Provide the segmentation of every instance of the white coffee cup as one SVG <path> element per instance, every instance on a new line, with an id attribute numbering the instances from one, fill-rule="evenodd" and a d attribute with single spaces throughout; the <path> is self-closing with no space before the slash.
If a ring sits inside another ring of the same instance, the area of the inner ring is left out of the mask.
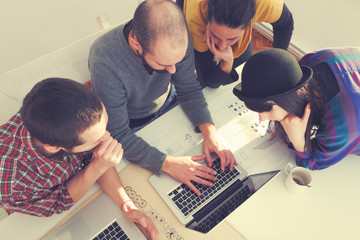
<path id="1" fill-rule="evenodd" d="M 310 170 L 307 169 L 302 167 L 294 166 L 294 164 L 290 162 L 285 166 L 284 170 L 287 175 L 286 179 L 285 180 L 285 185 L 288 190 L 292 193 L 300 193 L 310 187 L 310 184 L 312 179 L 311 175 Z"/>

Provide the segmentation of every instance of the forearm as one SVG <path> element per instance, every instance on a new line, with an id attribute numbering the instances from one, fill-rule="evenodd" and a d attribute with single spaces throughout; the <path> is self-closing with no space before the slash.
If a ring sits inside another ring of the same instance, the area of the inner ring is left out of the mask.
<path id="1" fill-rule="evenodd" d="M 216 133 L 216 129 L 213 123 L 212 123 L 206 122 L 208 123 L 205 123 L 198 125 L 198 127 L 202 133 L 204 137 L 207 137 L 211 135 Z"/>
<path id="2" fill-rule="evenodd" d="M 130 162 L 146 169 L 157 174 L 160 170 L 164 158 L 164 154 L 159 151 L 151 146 L 145 141 L 141 138 L 136 135 L 131 129 L 128 124 L 129 120 L 126 105 L 127 107 L 127 102 L 125 100 L 120 102 L 116 102 L 115 107 L 113 102 L 112 104 L 108 98 L 105 105 L 109 105 L 114 107 L 106 107 L 109 115 L 109 121 L 107 127 L 112 137 L 113 137 L 121 143 L 124 150 L 124 157 Z"/>
<path id="3" fill-rule="evenodd" d="M 304 152 L 306 151 L 305 146 L 305 139 L 304 141 L 298 142 L 292 142 L 294 149 L 299 152 Z"/>
<path id="4" fill-rule="evenodd" d="M 229 74 L 230 74 L 233 68 L 233 57 L 232 59 L 224 60 L 225 59 L 220 60 L 219 65 L 221 70 L 226 73 Z"/>
<path id="5" fill-rule="evenodd" d="M 107 170 L 97 181 L 97 182 L 102 189 L 113 199 L 116 204 L 120 207 L 122 206 L 123 208 L 134 207 L 133 203 L 127 194 L 123 186 L 120 178 L 119 175 L 116 170 L 115 167 L 112 167 Z"/>
<path id="6" fill-rule="evenodd" d="M 137 136 L 133 132 L 123 137 L 121 141 L 124 151 L 124 157 L 129 161 L 134 164 L 146 169 L 156 174 L 160 173 L 163 162 L 166 156 L 163 152 L 160 151 L 156 148 L 152 146 L 143 139 Z M 141 151 L 138 150 L 141 149 Z"/>
<path id="7" fill-rule="evenodd" d="M 278 21 L 275 22 L 271 24 L 273 27 L 273 47 L 275 48 L 279 48 L 287 50 L 288 47 L 292 36 L 292 34 L 294 27 L 294 21 L 291 13 L 285 4 L 284 4 L 282 13 Z"/>
<path id="8" fill-rule="evenodd" d="M 300 134 L 300 136 L 294 135 L 290 135 L 288 134 L 289 141 L 291 142 L 293 148 L 298 152 L 304 152 L 306 151 L 305 146 L 305 137 Z"/>
<path id="9" fill-rule="evenodd" d="M 316 137 L 311 140 L 312 152 L 305 151 L 303 152 L 296 151 L 296 164 L 314 170 L 321 170 L 329 167 L 335 164 L 344 158 L 349 152 L 349 145 L 347 145 L 345 139 L 348 140 L 345 136 L 345 138 L 340 137 L 335 141 L 326 137 Z"/>
<path id="10" fill-rule="evenodd" d="M 216 65 L 213 61 L 213 57 L 212 53 L 208 50 L 207 52 L 202 53 L 195 51 L 195 55 L 196 67 L 198 71 L 198 77 L 204 82 L 206 86 L 216 88 L 222 85 L 226 85 L 234 82 L 238 80 L 238 75 L 232 65 L 230 72 L 229 69 L 225 71 L 221 68 L 222 62 L 220 65 Z"/>
<path id="11" fill-rule="evenodd" d="M 212 122 L 212 121 L 206 100 L 204 96 L 199 82 L 196 77 L 193 65 L 187 67 L 185 63 L 178 67 L 177 73 L 173 75 L 173 80 L 177 95 L 178 100 L 181 107 L 191 122 L 196 126 L 202 123 L 207 122 Z"/>
<path id="12" fill-rule="evenodd" d="M 135 206 L 134 202 L 130 199 L 125 190 L 123 186 L 120 178 L 115 168 L 116 167 L 112 167 L 107 170 L 97 181 L 100 186 L 113 200 L 119 207 L 129 221 L 134 222 L 138 224 L 143 227 L 145 231 L 149 231 L 150 235 L 151 235 L 151 239 L 158 239 L 158 232 L 152 221 L 150 217 L 147 216 L 143 213 Z"/>
<path id="13" fill-rule="evenodd" d="M 104 172 L 104 170 L 98 169 L 93 165 L 95 164 L 90 163 L 85 169 L 74 176 L 69 180 L 67 181 L 66 186 L 69 193 L 74 202 L 76 202 L 80 200 L 88 191 L 91 187 L 96 181 Z"/>
<path id="14" fill-rule="evenodd" d="M 74 204 L 74 202 L 66 188 L 66 183 L 55 186 L 57 187 L 50 189 L 45 189 L 46 193 L 41 193 L 44 197 L 40 198 L 36 198 L 33 191 L 28 192 L 24 189 L 19 190 L 20 195 L 16 193 L 13 194 L 7 198 L 2 200 L 3 207 L 10 213 L 18 212 L 35 216 L 42 217 L 48 217 L 54 214 L 54 213 L 59 214 L 64 211 L 70 209 Z M 23 199 L 20 202 L 19 199 Z"/>

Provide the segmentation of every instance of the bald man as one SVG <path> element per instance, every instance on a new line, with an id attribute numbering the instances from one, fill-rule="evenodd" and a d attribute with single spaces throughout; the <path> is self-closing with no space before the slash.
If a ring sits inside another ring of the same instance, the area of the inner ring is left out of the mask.
<path id="1" fill-rule="evenodd" d="M 174 2 L 167 0 L 152 0 L 142 2 L 135 11 L 134 18 L 128 22 L 113 29 L 96 40 L 91 49 L 89 59 L 89 66 L 94 91 L 99 96 L 106 107 L 109 117 L 108 129 L 113 137 L 122 144 L 124 151 L 124 156 L 131 162 L 158 174 L 164 171 L 186 184 L 200 196 L 201 192 L 190 182 L 192 181 L 211 186 L 216 179 L 216 172 L 210 168 L 195 162 L 205 158 L 209 166 L 212 165 L 210 153 L 215 151 L 221 159 L 222 169 L 226 166 L 232 167 L 236 163 L 232 153 L 217 140 L 216 131 L 195 73 L 193 47 L 182 12 Z M 167 111 L 179 103 L 192 123 L 199 128 L 204 137 L 203 156 L 186 156 L 176 157 L 170 156 L 151 146 L 141 138 L 136 136 L 135 132 Z"/>

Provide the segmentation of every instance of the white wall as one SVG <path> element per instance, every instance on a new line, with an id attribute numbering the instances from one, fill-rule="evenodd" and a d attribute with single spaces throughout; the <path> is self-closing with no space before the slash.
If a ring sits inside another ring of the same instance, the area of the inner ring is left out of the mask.
<path id="1" fill-rule="evenodd" d="M 13 0 L 0 4 L 0 113 L 0 125 L 4 124 L 10 117 L 18 111 L 21 106 L 23 98 L 38 81 L 50 77 L 63 77 L 72 79 L 83 83 L 91 79 L 87 64 L 89 49 L 95 39 L 106 31 L 100 29 L 96 19 L 98 16 L 107 15 L 109 19 L 108 30 L 117 25 L 131 18 L 140 0 L 31 0 Z"/>
<path id="2" fill-rule="evenodd" d="M 95 18 L 104 14 L 108 15 L 111 26 L 116 25 L 131 18 L 136 7 L 141 0 L 30 0 L 18 0 L 6 1 L 2 0 L 0 14 L 0 75 L 48 53 L 99 31 L 99 26 Z M 305 52 L 323 48 L 349 45 L 360 46 L 359 20 L 358 13 L 360 9 L 360 0 L 285 0 L 295 19 L 295 30 L 293 36 L 292 43 Z"/>
<path id="3" fill-rule="evenodd" d="M 135 9 L 141 0 L 18 0 L 6 1 L 2 0 L 0 12 L 0 75 L 15 68 L 40 57 L 50 52 L 83 38 L 100 30 L 96 18 L 104 14 L 108 15 L 111 25 L 116 25 L 132 17 Z"/>
<path id="4" fill-rule="evenodd" d="M 359 15 L 360 9 L 360 0 L 284 0 L 293 15 L 295 23 L 295 27 L 292 40 L 292 43 L 306 53 L 324 48 L 347 46 L 360 46 L 360 33 L 359 29 L 360 23 L 360 19 Z"/>

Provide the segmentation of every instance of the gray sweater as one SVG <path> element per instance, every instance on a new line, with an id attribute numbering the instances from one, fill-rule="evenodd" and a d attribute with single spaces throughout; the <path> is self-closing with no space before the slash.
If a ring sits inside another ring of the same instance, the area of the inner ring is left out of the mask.
<path id="1" fill-rule="evenodd" d="M 162 165 L 167 155 L 150 145 L 141 138 L 135 135 L 129 127 L 129 119 L 143 118 L 150 115 L 159 109 L 165 101 L 169 91 L 169 86 L 171 78 L 175 87 L 180 105 L 192 123 L 196 126 L 203 123 L 212 121 L 208 108 L 195 72 L 193 47 L 190 36 L 189 39 L 189 45 L 184 59 L 176 65 L 176 73 L 171 75 L 170 73 L 160 73 L 155 71 L 149 74 L 129 46 L 123 33 L 124 24 L 117 27 L 106 33 L 96 40 L 90 49 L 89 62 L 88 62 L 94 91 L 99 96 L 106 108 L 109 116 L 108 129 L 112 136 L 116 139 L 123 145 L 124 153 L 124 157 L 131 162 L 149 170 L 157 174 L 161 172 Z"/>

